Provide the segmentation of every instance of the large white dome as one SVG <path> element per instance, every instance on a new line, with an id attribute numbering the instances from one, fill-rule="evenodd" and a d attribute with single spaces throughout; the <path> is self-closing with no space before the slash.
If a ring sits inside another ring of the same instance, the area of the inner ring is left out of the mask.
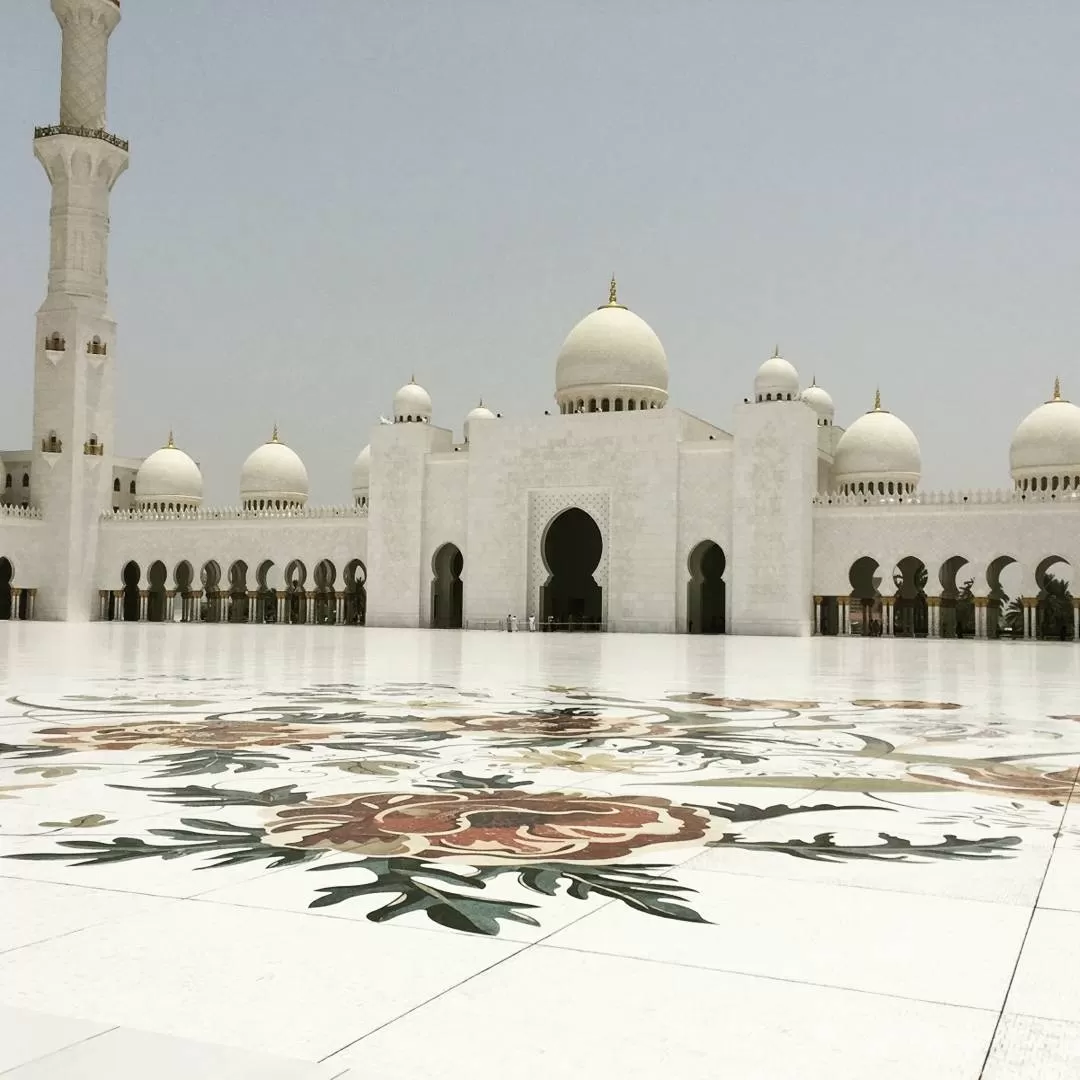
<path id="1" fill-rule="evenodd" d="M 252 452 L 242 466 L 240 486 L 241 499 L 246 509 L 281 509 L 305 506 L 309 492 L 308 472 L 297 453 L 279 441 L 276 426 L 272 439 Z"/>
<path id="2" fill-rule="evenodd" d="M 432 399 L 426 390 L 415 382 L 413 377 L 409 383 L 398 390 L 394 397 L 393 407 L 394 419 L 396 423 L 411 422 L 430 422 L 432 415 Z"/>
<path id="3" fill-rule="evenodd" d="M 780 356 L 778 346 L 773 356 L 765 361 L 760 367 L 755 377 L 754 390 L 756 402 L 799 399 L 799 377 L 794 365 Z"/>
<path id="4" fill-rule="evenodd" d="M 201 503 L 203 483 L 199 467 L 189 455 L 176 447 L 171 432 L 167 444 L 147 457 L 138 470 L 136 478 L 136 501 L 139 506 L 166 509 L 186 507 L 196 507 Z"/>
<path id="5" fill-rule="evenodd" d="M 562 406 L 580 399 L 586 411 L 597 411 L 605 399 L 613 410 L 615 399 L 637 408 L 642 401 L 647 408 L 663 406 L 667 399 L 668 375 L 667 358 L 659 338 L 646 322 L 617 301 L 613 282 L 608 304 L 587 315 L 571 331 L 561 347 L 556 364 L 556 399 Z M 596 401 L 590 410 L 589 399 Z"/>
<path id="6" fill-rule="evenodd" d="M 352 492 L 357 505 L 366 507 L 370 486 L 371 450 L 370 443 L 362 449 L 354 461 L 352 468 Z"/>
<path id="7" fill-rule="evenodd" d="M 824 426 L 833 425 L 835 410 L 833 399 L 825 390 L 816 384 L 816 377 L 810 385 L 802 392 L 801 397 L 804 403 L 811 407 L 817 416 L 819 425 Z"/>
<path id="8" fill-rule="evenodd" d="M 870 493 L 884 495 L 912 493 L 917 486 L 921 475 L 921 452 L 918 441 L 911 429 L 899 418 L 880 407 L 880 394 L 873 410 L 860 417 L 846 429 L 838 442 L 834 459 L 833 488 L 852 494 Z"/>
<path id="9" fill-rule="evenodd" d="M 1021 490 L 1056 491 L 1060 488 L 1075 490 L 1080 486 L 1080 407 L 1062 398 L 1059 381 L 1055 380 L 1052 398 L 1035 409 L 1017 427 L 1010 446 L 1010 470 L 1016 487 Z"/>

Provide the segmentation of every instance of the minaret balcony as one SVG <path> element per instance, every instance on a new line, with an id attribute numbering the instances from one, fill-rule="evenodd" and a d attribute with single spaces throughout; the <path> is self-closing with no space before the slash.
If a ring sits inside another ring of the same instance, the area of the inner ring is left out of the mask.
<path id="1" fill-rule="evenodd" d="M 97 437 L 92 437 L 85 442 L 83 452 L 85 456 L 103 456 L 104 452 L 104 445 L 95 438 Z"/>
<path id="2" fill-rule="evenodd" d="M 47 454 L 61 454 L 63 449 L 62 440 L 52 432 L 48 437 L 41 440 L 41 452 Z"/>
<path id="3" fill-rule="evenodd" d="M 34 128 L 34 140 L 59 135 L 72 135 L 81 137 L 99 139 L 117 147 L 125 152 L 129 150 L 129 142 L 108 132 L 104 128 L 95 129 L 64 124 L 47 125 Z"/>

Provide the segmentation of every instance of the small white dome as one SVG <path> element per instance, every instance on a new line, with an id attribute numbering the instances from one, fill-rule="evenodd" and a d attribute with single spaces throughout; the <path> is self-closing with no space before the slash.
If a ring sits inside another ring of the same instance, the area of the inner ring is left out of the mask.
<path id="1" fill-rule="evenodd" d="M 394 419 L 395 423 L 410 422 L 430 422 L 432 415 L 432 401 L 427 391 L 416 383 L 413 377 L 410 382 L 397 391 L 394 397 L 393 407 Z"/>
<path id="2" fill-rule="evenodd" d="M 617 301 L 613 279 L 608 304 L 587 315 L 570 331 L 559 352 L 556 363 L 556 400 L 561 404 L 571 402 L 579 393 L 583 398 L 604 396 L 647 401 L 653 408 L 667 401 L 668 362 L 660 339 L 646 322 Z"/>
<path id="3" fill-rule="evenodd" d="M 484 405 L 481 399 L 477 407 L 473 408 L 467 415 L 464 424 L 465 441 L 470 442 L 473 423 L 496 419 L 496 415 Z"/>
<path id="4" fill-rule="evenodd" d="M 837 445 L 834 460 L 834 488 L 851 493 L 901 494 L 914 492 L 921 475 L 921 452 L 918 441 L 911 429 L 899 418 L 881 408 L 878 394 L 874 409 L 856 420 L 842 435 Z"/>
<path id="5" fill-rule="evenodd" d="M 819 425 L 830 425 L 834 422 L 835 409 L 832 397 L 822 388 L 816 384 L 815 378 L 809 386 L 802 392 L 801 399 L 816 413 Z"/>
<path id="6" fill-rule="evenodd" d="M 1010 447 L 1010 467 L 1012 477 L 1017 486 L 1025 489 L 1056 490 L 1059 485 L 1075 489 L 1080 475 L 1080 407 L 1062 398 L 1059 381 L 1055 380 L 1054 391 L 1051 399 L 1035 408 L 1016 428 Z"/>
<path id="7" fill-rule="evenodd" d="M 778 346 L 774 354 L 761 365 L 755 377 L 754 386 L 755 402 L 799 399 L 799 379 L 798 372 L 792 364 L 780 356 Z"/>
<path id="8" fill-rule="evenodd" d="M 199 467 L 189 455 L 176 447 L 171 432 L 167 445 L 148 456 L 139 468 L 136 477 L 136 499 L 139 506 L 155 506 L 192 507 L 201 504 L 203 483 Z"/>
<path id="9" fill-rule="evenodd" d="M 276 426 L 272 438 L 252 452 L 242 466 L 240 486 L 241 501 L 247 509 L 280 509 L 305 505 L 309 494 L 309 485 L 307 471 L 300 457 L 291 449 L 279 441 Z"/>

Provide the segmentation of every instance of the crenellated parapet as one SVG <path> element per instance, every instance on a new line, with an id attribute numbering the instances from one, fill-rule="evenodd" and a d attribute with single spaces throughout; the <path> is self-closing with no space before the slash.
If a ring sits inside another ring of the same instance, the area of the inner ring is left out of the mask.
<path id="1" fill-rule="evenodd" d="M 254 510 L 241 507 L 206 508 L 186 508 L 174 510 L 156 510 L 149 508 L 102 512 L 102 521 L 119 522 L 139 522 L 160 521 L 164 522 L 195 521 L 275 520 L 365 518 L 369 515 L 367 506 L 341 505 L 325 507 L 296 507 L 288 509 L 268 509 Z"/>
<path id="2" fill-rule="evenodd" d="M 29 520 L 42 520 L 42 513 L 38 507 L 10 505 L 0 505 L 0 518 L 9 518 Z"/>
<path id="3" fill-rule="evenodd" d="M 1016 504 L 1066 504 L 1080 506 L 1080 489 L 1051 492 L 1024 492 L 1011 489 L 982 489 L 966 491 L 920 492 L 911 495 L 891 496 L 834 493 L 814 496 L 813 502 L 816 507 L 864 507 L 874 509 L 908 506 L 948 506 L 955 507 Z"/>

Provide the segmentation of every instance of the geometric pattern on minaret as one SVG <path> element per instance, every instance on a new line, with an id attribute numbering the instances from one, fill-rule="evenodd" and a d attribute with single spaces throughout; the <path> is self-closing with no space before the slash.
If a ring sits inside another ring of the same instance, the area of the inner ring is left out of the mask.
<path id="1" fill-rule="evenodd" d="M 119 0 L 52 0 L 52 8 L 62 30 L 60 123 L 35 129 L 34 151 L 52 185 L 48 290 L 36 318 L 32 500 L 44 514 L 54 576 L 40 586 L 35 614 L 45 618 L 84 620 L 96 609 L 90 594 L 96 571 L 97 532 L 101 512 L 112 505 L 113 397 L 116 329 L 108 309 L 107 264 L 110 190 L 128 165 L 128 144 L 105 130 L 108 41 L 120 18 Z"/>

